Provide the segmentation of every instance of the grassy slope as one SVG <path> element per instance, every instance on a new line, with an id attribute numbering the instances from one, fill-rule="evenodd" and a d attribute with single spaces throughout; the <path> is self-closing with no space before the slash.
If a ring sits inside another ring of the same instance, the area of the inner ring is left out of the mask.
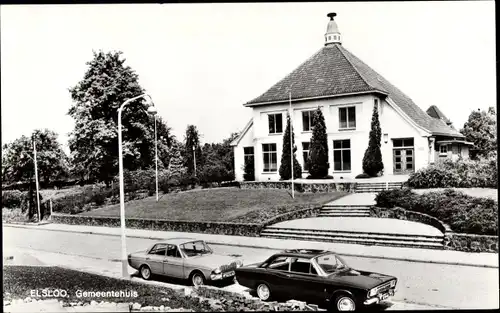
<path id="1" fill-rule="evenodd" d="M 293 210 L 292 205 L 301 204 L 322 204 L 338 198 L 346 194 L 334 192 L 330 193 L 317 193 L 313 194 L 295 193 L 295 199 L 291 198 L 289 191 L 265 189 L 258 190 L 231 188 L 222 188 L 220 189 L 209 189 L 163 195 L 158 203 L 154 197 L 131 201 L 125 204 L 127 217 L 199 221 L 230 221 L 242 218 L 258 211 L 267 211 L 273 216 L 278 210 L 269 210 L 273 207 L 287 205 L 289 210 Z M 81 215 L 100 216 L 119 216 L 119 205 L 112 205 L 83 213 Z M 284 209 L 277 213 L 283 213 Z"/>

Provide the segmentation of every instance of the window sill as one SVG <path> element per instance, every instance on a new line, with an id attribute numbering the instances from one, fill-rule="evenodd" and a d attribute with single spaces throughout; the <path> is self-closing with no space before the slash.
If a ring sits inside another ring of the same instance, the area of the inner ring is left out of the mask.
<path id="1" fill-rule="evenodd" d="M 352 128 L 339 128 L 338 131 L 352 131 L 356 130 L 356 127 Z"/>
<path id="2" fill-rule="evenodd" d="M 275 171 L 273 172 L 262 172 L 262 174 L 275 174 L 279 171 Z"/>
<path id="3" fill-rule="evenodd" d="M 268 135 L 270 136 L 274 136 L 283 135 L 283 132 L 279 133 L 269 133 Z"/>
<path id="4" fill-rule="evenodd" d="M 340 173 L 338 174 L 343 173 L 341 174 L 345 173 L 349 173 L 353 172 L 350 170 L 346 170 L 348 171 L 333 171 L 334 175 L 336 173 Z"/>

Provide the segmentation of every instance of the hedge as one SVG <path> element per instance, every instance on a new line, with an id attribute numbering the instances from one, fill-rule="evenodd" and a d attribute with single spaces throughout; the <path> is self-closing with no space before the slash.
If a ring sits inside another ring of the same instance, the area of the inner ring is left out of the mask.
<path id="1" fill-rule="evenodd" d="M 407 182 L 407 186 L 414 188 L 442 188 L 459 187 L 468 188 L 475 187 L 498 188 L 498 176 L 497 161 L 496 157 L 491 157 L 478 160 L 462 160 L 454 161 L 447 159 L 417 171 L 411 174 Z"/>
<path id="2" fill-rule="evenodd" d="M 420 195 L 415 194 L 408 188 L 397 190 L 389 190 L 380 192 L 376 197 L 376 206 L 388 208 L 399 207 L 409 210 L 430 215 L 449 225 L 454 232 L 482 235 L 497 235 L 498 229 L 498 205 L 496 201 L 488 198 L 481 198 L 468 196 L 460 192 L 450 189 L 440 192 L 431 192 Z"/>
<path id="3" fill-rule="evenodd" d="M 21 208 L 26 199 L 24 199 L 28 196 L 26 192 L 22 192 L 18 190 L 5 190 L 3 191 L 2 192 L 2 208 L 11 208 L 9 209 L 17 208 Z"/>

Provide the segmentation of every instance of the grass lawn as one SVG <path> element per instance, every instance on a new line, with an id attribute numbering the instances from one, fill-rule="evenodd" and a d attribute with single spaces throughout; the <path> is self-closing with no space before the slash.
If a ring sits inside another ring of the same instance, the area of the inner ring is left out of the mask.
<path id="1" fill-rule="evenodd" d="M 462 192 L 467 195 L 475 197 L 481 197 L 493 199 L 493 200 L 498 201 L 498 190 L 493 188 L 435 188 L 431 189 L 412 189 L 415 193 L 420 194 L 426 193 L 429 192 L 435 192 L 442 191 L 446 189 L 452 189 L 457 191 Z"/>
<path id="2" fill-rule="evenodd" d="M 61 297 L 57 299 L 66 303 L 73 302 L 89 302 L 93 300 L 99 302 L 103 301 L 112 302 L 135 302 L 139 303 L 143 306 L 159 306 L 164 305 L 173 308 L 188 308 L 197 311 L 201 311 L 204 307 L 195 299 L 191 299 L 180 295 L 171 289 L 164 287 L 142 284 L 125 280 L 121 280 L 62 268 L 56 267 L 18 266 L 5 266 L 3 270 L 4 274 L 4 284 L 3 295 L 4 301 L 15 299 L 24 299 L 31 296 L 31 290 L 37 290 L 41 296 L 43 289 L 56 290 L 65 290 L 67 294 L 66 298 Z M 104 297 L 88 295 L 85 297 L 78 297 L 78 291 L 93 292 L 124 292 L 120 295 L 105 294 Z"/>
<path id="3" fill-rule="evenodd" d="M 275 215 L 296 209 L 292 205 L 311 204 L 323 204 L 341 197 L 347 194 L 342 192 L 320 193 L 295 193 L 295 199 L 291 198 L 289 191 L 285 190 L 260 189 L 219 188 L 221 189 L 208 189 L 168 194 L 163 195 L 157 203 L 155 196 L 139 200 L 135 200 L 125 203 L 126 214 L 127 218 L 141 218 L 198 221 L 222 221 L 229 222 L 234 221 L 259 222 L 263 219 L 269 218 Z M 119 216 L 119 204 L 115 204 L 79 214 L 89 216 Z M 279 209 L 275 206 L 286 207 Z"/>

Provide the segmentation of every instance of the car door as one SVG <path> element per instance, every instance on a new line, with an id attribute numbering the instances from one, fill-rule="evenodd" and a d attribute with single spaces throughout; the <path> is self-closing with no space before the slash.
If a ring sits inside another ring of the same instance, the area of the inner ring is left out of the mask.
<path id="1" fill-rule="evenodd" d="M 146 257 L 146 262 L 150 267 L 153 274 L 162 275 L 164 274 L 163 267 L 163 262 L 165 258 L 167 244 L 156 244 L 149 252 Z"/>
<path id="2" fill-rule="evenodd" d="M 166 256 L 163 261 L 163 269 L 164 275 L 179 278 L 184 278 L 184 260 L 177 246 L 176 245 L 168 244 L 167 249 Z"/>
<path id="3" fill-rule="evenodd" d="M 291 260 L 289 277 L 288 277 L 290 293 L 290 297 L 295 300 L 310 301 L 316 302 L 324 300 L 324 277 L 319 276 L 315 268 L 307 258 L 296 258 Z"/>
<path id="4" fill-rule="evenodd" d="M 262 280 L 269 284 L 271 289 L 272 293 L 276 293 L 288 296 L 291 292 L 289 284 L 290 274 L 289 270 L 291 258 L 283 256 L 278 256 L 270 261 L 266 267 L 264 275 Z"/>

